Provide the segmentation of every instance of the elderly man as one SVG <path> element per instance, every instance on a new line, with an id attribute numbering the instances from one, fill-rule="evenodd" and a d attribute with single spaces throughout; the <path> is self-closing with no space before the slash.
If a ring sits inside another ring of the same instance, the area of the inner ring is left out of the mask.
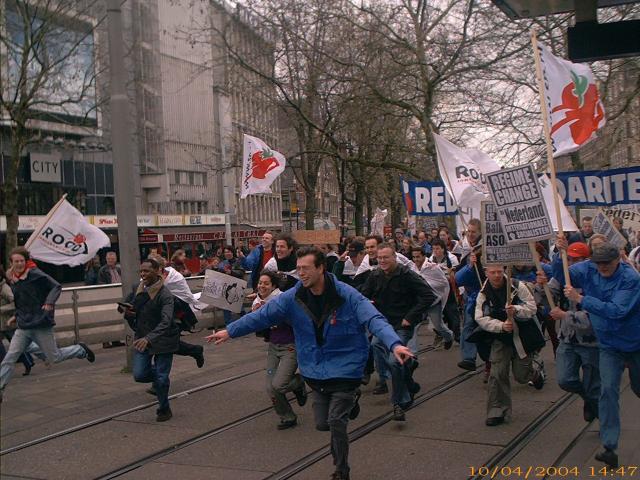
<path id="1" fill-rule="evenodd" d="M 491 369 L 488 381 L 488 394 L 486 426 L 496 426 L 502 423 L 510 416 L 512 408 L 509 372 L 511 366 L 515 380 L 522 384 L 532 381 L 537 390 L 542 388 L 544 380 L 533 360 L 531 352 L 527 352 L 519 332 L 518 323 L 523 322 L 535 322 L 536 304 L 532 294 L 523 282 L 513 281 L 510 289 L 507 288 L 507 279 L 504 272 L 504 266 L 492 265 L 485 268 L 487 278 L 476 299 L 475 318 L 481 329 L 490 334 L 484 337 L 490 342 L 491 351 L 490 355 Z"/>
<path id="2" fill-rule="evenodd" d="M 615 468 L 619 465 L 616 451 L 620 434 L 619 393 L 622 373 L 626 365 L 628 365 L 632 391 L 640 397 L 640 275 L 629 264 L 620 261 L 620 251 L 614 244 L 606 243 L 594 249 L 590 261 L 569 266 L 571 287 L 566 287 L 564 293 L 569 300 L 578 304 L 588 313 L 599 344 L 599 362 L 601 389 L 599 403 L 600 437 L 604 450 L 595 455 L 595 459 Z M 552 263 L 554 277 L 564 286 L 565 280 L 561 259 L 557 255 Z M 559 249 L 568 249 L 566 240 L 559 236 L 556 244 Z"/>
<path id="3" fill-rule="evenodd" d="M 101 267 L 98 273 L 98 284 L 104 284 L 121 283 L 121 270 L 118 264 L 118 258 L 116 252 L 111 251 L 106 253 L 106 265 Z"/>

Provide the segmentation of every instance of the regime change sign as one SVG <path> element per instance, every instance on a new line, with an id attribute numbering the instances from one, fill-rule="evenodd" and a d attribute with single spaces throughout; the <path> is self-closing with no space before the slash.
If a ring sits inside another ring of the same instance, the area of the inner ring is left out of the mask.
<path id="1" fill-rule="evenodd" d="M 535 171 L 531 165 L 517 167 L 493 172 L 486 175 L 489 191 L 495 205 L 498 218 L 501 223 L 509 245 L 547 239 L 553 236 L 553 228 L 546 207 L 543 195 L 539 185 Z"/>
<path id="2" fill-rule="evenodd" d="M 483 265 L 520 265 L 530 263 L 531 254 L 528 244 L 523 244 L 509 245 L 498 216 L 497 210 L 494 203 L 484 200 L 481 204 L 482 242 L 483 246 L 482 253 L 482 261 Z"/>

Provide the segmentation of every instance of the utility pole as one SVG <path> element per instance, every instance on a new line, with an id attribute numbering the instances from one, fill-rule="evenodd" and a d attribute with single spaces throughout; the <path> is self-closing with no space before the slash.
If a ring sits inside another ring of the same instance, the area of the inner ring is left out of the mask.
<path id="1" fill-rule="evenodd" d="M 218 129 L 218 139 L 220 148 L 220 152 L 216 164 L 216 168 L 218 172 L 217 183 L 217 187 L 222 195 L 222 204 L 225 216 L 225 236 L 227 245 L 231 245 L 232 241 L 229 193 L 229 185 L 225 178 L 225 174 L 227 170 L 226 163 L 226 145 L 223 124 L 224 115 L 222 109 L 222 103 L 220 98 L 223 93 L 221 86 L 214 86 L 214 93 L 213 97 L 214 101 L 214 121 Z"/>
<path id="2" fill-rule="evenodd" d="M 140 262 L 137 229 L 137 218 L 134 191 L 134 173 L 129 123 L 128 99 L 126 89 L 126 72 L 124 62 L 124 57 L 121 0 L 107 0 L 108 36 L 109 51 L 111 130 L 111 139 L 113 156 L 114 172 L 115 205 L 118 221 L 118 238 L 121 268 L 123 298 L 129 294 L 131 286 L 139 281 L 139 268 Z M 124 321 L 126 344 L 126 370 L 131 372 L 133 355 L 132 341 L 133 333 L 126 321 Z"/>

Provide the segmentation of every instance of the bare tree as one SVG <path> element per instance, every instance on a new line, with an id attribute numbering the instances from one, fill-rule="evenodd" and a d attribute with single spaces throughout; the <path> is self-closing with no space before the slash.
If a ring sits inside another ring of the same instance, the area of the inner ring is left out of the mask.
<path id="1" fill-rule="evenodd" d="M 0 122 L 3 130 L 8 129 L 11 143 L 11 153 L 5 175 L 2 193 L 3 212 L 7 218 L 7 235 L 6 246 L 8 252 L 17 245 L 18 215 L 18 175 L 21 159 L 28 144 L 40 140 L 49 123 L 72 124 L 79 127 L 93 127 L 96 123 L 96 75 L 93 31 L 99 23 L 94 14 L 97 2 L 62 0 L 8 0 L 0 2 Z"/>

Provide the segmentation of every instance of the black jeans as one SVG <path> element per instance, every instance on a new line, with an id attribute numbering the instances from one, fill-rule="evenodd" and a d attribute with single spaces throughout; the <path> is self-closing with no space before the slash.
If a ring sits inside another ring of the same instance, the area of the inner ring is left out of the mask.
<path id="1" fill-rule="evenodd" d="M 349 419 L 349 415 L 355 403 L 356 393 L 355 387 L 353 390 L 332 392 L 327 392 L 323 390 L 313 390 L 313 409 L 317 429 L 323 431 L 331 431 L 331 452 L 336 470 L 346 476 L 349 472 L 348 458 L 349 444 L 347 430 L 347 426 Z"/>

